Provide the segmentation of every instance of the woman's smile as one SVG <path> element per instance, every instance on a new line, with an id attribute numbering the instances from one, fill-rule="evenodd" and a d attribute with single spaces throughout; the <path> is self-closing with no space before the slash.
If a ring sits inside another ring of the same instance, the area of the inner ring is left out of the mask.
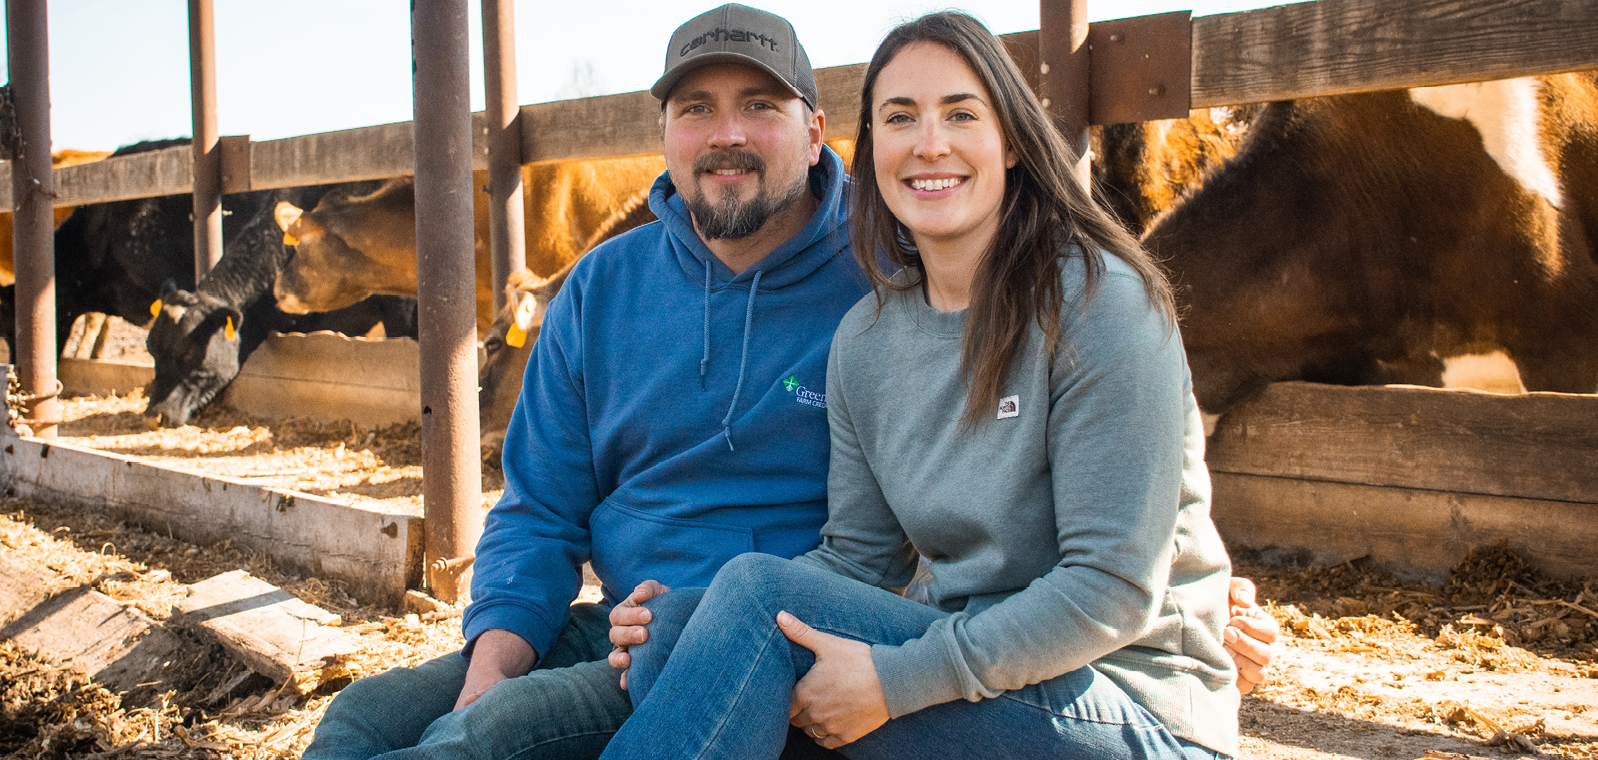
<path id="1" fill-rule="evenodd" d="M 955 188 L 964 184 L 967 178 L 963 177 L 915 177 L 904 181 L 911 189 L 931 196 L 935 194 Z"/>

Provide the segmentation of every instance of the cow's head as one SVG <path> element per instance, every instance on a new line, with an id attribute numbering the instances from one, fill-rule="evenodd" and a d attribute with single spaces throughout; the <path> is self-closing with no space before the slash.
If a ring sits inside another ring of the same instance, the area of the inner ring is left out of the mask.
<path id="1" fill-rule="evenodd" d="M 331 311 L 353 305 L 372 295 L 394 295 L 415 297 L 415 254 L 413 209 L 409 195 L 401 199 L 387 197 L 326 200 L 313 211 L 305 211 L 287 202 L 278 203 L 273 214 L 293 253 L 274 281 L 274 294 L 281 311 L 297 314 Z M 387 196 L 399 195 L 388 190 Z"/>
<path id="2" fill-rule="evenodd" d="M 240 311 L 212 295 L 179 290 L 168 280 L 159 299 L 151 307 L 155 317 L 145 344 L 155 363 L 155 377 L 145 391 L 149 401 L 143 417 L 153 427 L 174 427 L 183 425 L 226 387 L 239 372 L 239 331 L 242 319 Z"/>
<path id="3" fill-rule="evenodd" d="M 486 356 L 479 375 L 479 394 L 481 445 L 484 458 L 489 459 L 499 455 L 523 382 L 525 371 L 549 304 L 564 283 L 571 269 L 570 265 L 550 277 L 541 278 L 524 271 L 512 273 L 506 288 L 506 303 L 487 333 L 484 344 Z"/>

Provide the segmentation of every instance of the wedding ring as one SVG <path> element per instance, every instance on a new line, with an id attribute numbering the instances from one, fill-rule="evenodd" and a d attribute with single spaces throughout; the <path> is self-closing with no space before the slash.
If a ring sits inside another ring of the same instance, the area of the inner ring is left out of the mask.
<path id="1" fill-rule="evenodd" d="M 827 738 L 828 734 L 824 733 L 814 725 L 812 725 L 805 730 L 814 739 L 819 740 Z"/>

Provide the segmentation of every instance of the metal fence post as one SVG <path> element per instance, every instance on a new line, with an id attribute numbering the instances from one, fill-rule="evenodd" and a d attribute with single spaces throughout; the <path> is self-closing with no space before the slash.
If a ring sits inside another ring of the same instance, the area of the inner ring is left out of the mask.
<path id="1" fill-rule="evenodd" d="M 488 193 L 490 197 L 490 246 L 494 306 L 496 313 L 505 306 L 505 286 L 510 273 L 526 269 L 523 193 L 521 166 L 521 139 L 516 78 L 513 0 L 482 0 L 483 43 L 488 155 Z"/>
<path id="2" fill-rule="evenodd" d="M 477 381 L 471 113 L 469 94 L 468 10 L 466 0 L 421 0 L 412 7 L 416 222 L 420 343 L 425 553 L 428 580 L 435 596 L 450 603 L 465 595 L 464 572 L 482 527 Z"/>
<path id="3" fill-rule="evenodd" d="M 216 112 L 214 17 L 212 0 L 189 0 L 189 26 L 193 136 L 193 204 L 195 283 L 199 283 L 223 256 L 222 167 Z"/>
<path id="4" fill-rule="evenodd" d="M 27 413 L 34 436 L 55 438 L 61 415 L 56 363 L 57 341 L 53 205 L 55 196 L 52 168 L 46 0 L 7 0 L 6 6 L 9 73 L 20 137 L 11 164 L 15 274 L 16 360 L 23 393 L 28 397 Z"/>

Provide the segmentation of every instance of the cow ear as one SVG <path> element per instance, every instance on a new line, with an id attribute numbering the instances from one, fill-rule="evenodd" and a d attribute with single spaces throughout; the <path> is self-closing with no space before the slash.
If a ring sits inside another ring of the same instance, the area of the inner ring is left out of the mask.
<path id="1" fill-rule="evenodd" d="M 303 214 L 303 210 L 286 201 L 278 203 L 274 210 L 274 216 L 278 225 L 283 231 L 287 232 L 292 225 L 299 220 Z"/>
<path id="2" fill-rule="evenodd" d="M 190 338 L 202 344 L 209 341 L 212 335 L 219 330 L 223 330 L 228 340 L 236 340 L 237 330 L 241 321 L 241 316 L 239 311 L 231 307 L 224 306 L 214 310 L 206 316 L 201 326 L 190 333 Z"/>

